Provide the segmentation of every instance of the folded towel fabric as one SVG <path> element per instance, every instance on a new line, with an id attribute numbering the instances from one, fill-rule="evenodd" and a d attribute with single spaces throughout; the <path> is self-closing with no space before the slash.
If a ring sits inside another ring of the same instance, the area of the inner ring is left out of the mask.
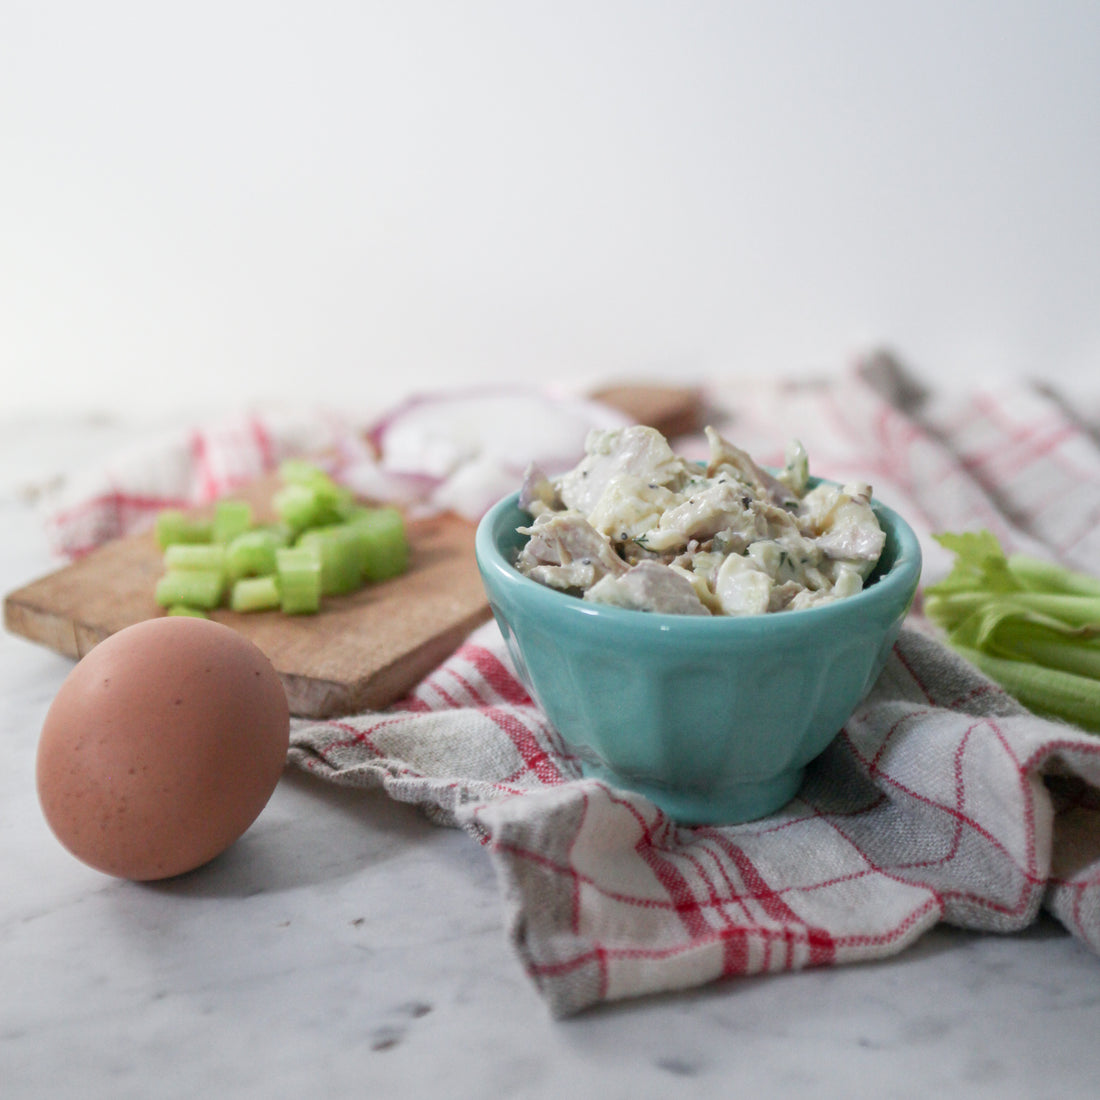
<path id="1" fill-rule="evenodd" d="M 437 823 L 462 826 L 487 846 L 500 872 L 512 941 L 554 1014 L 567 1014 L 601 1001 L 693 986 L 713 979 L 886 957 L 896 953 L 940 920 L 972 929 L 1006 932 L 1026 927 L 1044 903 L 1074 934 L 1100 952 L 1100 739 L 1033 716 L 945 648 L 916 629 L 905 628 L 883 675 L 828 750 L 812 764 L 799 796 L 780 812 L 760 821 L 729 827 L 678 827 L 644 799 L 586 778 L 514 676 L 499 632 L 488 623 L 404 702 L 387 713 L 293 723 L 291 760 L 327 781 L 380 788 L 396 799 L 422 806 Z"/>

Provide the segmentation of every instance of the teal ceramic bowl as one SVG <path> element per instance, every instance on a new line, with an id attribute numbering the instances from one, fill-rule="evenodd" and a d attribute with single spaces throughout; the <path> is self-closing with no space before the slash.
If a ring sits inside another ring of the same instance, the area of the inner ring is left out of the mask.
<path id="1" fill-rule="evenodd" d="M 591 603 L 549 588 L 521 575 L 512 565 L 525 538 L 515 530 L 531 522 L 513 494 L 496 504 L 482 519 L 476 534 L 476 556 L 491 607 L 521 679 L 580 762 L 584 774 L 646 796 L 672 818 L 684 824 L 736 823 L 765 816 L 781 808 L 798 792 L 806 765 L 827 747 L 880 674 L 914 596 L 922 567 L 919 542 L 909 525 L 891 509 L 872 502 L 887 539 L 881 560 L 862 593 L 811 609 L 738 617 L 702 617 L 647 613 Z"/>

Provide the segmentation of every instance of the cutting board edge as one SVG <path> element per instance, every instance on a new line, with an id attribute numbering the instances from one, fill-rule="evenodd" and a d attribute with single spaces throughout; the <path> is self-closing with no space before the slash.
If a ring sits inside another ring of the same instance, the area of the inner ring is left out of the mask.
<path id="1" fill-rule="evenodd" d="M 416 649 L 406 653 L 398 659 L 351 683 L 290 672 L 279 672 L 293 717 L 310 720 L 327 720 L 351 716 L 368 711 L 378 711 L 398 701 L 459 648 L 472 631 L 489 620 L 492 614 L 487 603 Z"/>
<path id="2" fill-rule="evenodd" d="M 60 613 L 47 611 L 28 601 L 27 596 L 34 588 L 30 585 L 13 591 L 5 597 L 3 607 L 3 622 L 5 631 L 78 661 L 100 642 L 110 635 L 111 631 L 99 631 L 86 627 Z"/>

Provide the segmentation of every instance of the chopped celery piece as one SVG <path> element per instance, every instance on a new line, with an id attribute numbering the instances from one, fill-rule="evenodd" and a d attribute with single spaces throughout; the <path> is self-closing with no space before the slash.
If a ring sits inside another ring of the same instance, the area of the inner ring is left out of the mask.
<path id="1" fill-rule="evenodd" d="M 287 543 L 275 532 L 268 529 L 256 529 L 240 534 L 230 542 L 225 552 L 227 569 L 231 579 L 235 580 L 245 577 L 263 576 L 276 573 L 276 550 Z"/>
<path id="2" fill-rule="evenodd" d="M 299 538 L 295 546 L 314 550 L 319 558 L 321 566 L 321 595 L 335 595 L 351 593 L 363 586 L 364 541 L 358 528 L 350 524 L 320 527 L 306 531 Z"/>
<path id="3" fill-rule="evenodd" d="M 178 569 L 205 570 L 221 572 L 225 570 L 225 550 L 221 545 L 213 543 L 201 544 L 191 544 L 182 543 L 169 545 L 165 549 L 163 557 L 165 567 L 169 570 Z"/>
<path id="4" fill-rule="evenodd" d="M 173 544 L 186 543 L 203 543 L 210 542 L 213 534 L 213 523 L 208 519 L 198 519 L 178 509 L 164 509 L 157 515 L 155 523 L 155 534 L 159 546 L 164 549 Z"/>
<path id="5" fill-rule="evenodd" d="M 345 509 L 342 522 L 352 523 L 362 519 L 370 513 L 377 510 L 377 508 L 362 504 L 357 503 L 353 503 Z"/>
<path id="6" fill-rule="evenodd" d="M 945 579 L 926 589 L 924 606 L 929 618 L 944 630 L 951 645 L 1033 710 L 1100 733 L 1100 580 L 1052 563 L 1021 555 L 1006 556 L 992 533 L 986 532 L 936 535 L 937 541 L 956 554 L 953 570 Z"/>
<path id="7" fill-rule="evenodd" d="M 277 491 L 273 499 L 273 505 L 280 519 L 295 533 L 316 525 L 320 522 L 330 522 L 332 517 L 325 513 L 323 503 L 319 501 L 316 493 L 309 486 L 297 484 L 289 484 Z"/>
<path id="8" fill-rule="evenodd" d="M 279 470 L 285 486 L 276 492 L 273 503 L 279 518 L 296 532 L 315 527 L 329 525 L 341 521 L 349 508 L 353 507 L 353 497 L 349 490 L 337 484 L 322 469 L 299 460 L 286 460 L 281 465 Z"/>
<path id="9" fill-rule="evenodd" d="M 331 480 L 326 473 L 314 464 L 302 459 L 290 458 L 283 460 L 279 466 L 279 475 L 284 484 L 303 484 L 326 483 Z"/>
<path id="10" fill-rule="evenodd" d="M 291 545 L 293 538 L 293 533 L 287 525 L 280 523 L 272 523 L 255 528 L 254 530 L 270 535 L 275 541 L 277 547 L 283 547 Z"/>
<path id="11" fill-rule="evenodd" d="M 274 575 L 239 578 L 233 585 L 230 597 L 230 608 L 237 612 L 253 612 L 278 608 L 281 603 L 278 581 Z"/>
<path id="12" fill-rule="evenodd" d="M 360 532 L 364 546 L 363 576 L 365 580 L 375 582 L 390 578 L 406 571 L 408 567 L 409 549 L 404 519 L 401 512 L 394 506 L 359 509 L 348 522 Z"/>
<path id="13" fill-rule="evenodd" d="M 287 459 L 280 464 L 279 471 L 282 481 L 288 485 L 293 484 L 306 485 L 314 488 L 325 495 L 335 503 L 347 506 L 353 505 L 353 497 L 350 491 L 337 483 L 321 468 L 309 462 L 298 459 Z"/>
<path id="14" fill-rule="evenodd" d="M 224 578 L 221 570 L 185 569 L 170 569 L 157 581 L 154 600 L 161 606 L 185 605 L 202 609 L 212 609 L 220 604 L 224 590 Z"/>
<path id="15" fill-rule="evenodd" d="M 226 544 L 230 542 L 237 536 L 249 530 L 252 525 L 252 510 L 248 501 L 227 499 L 218 501 L 215 506 L 212 537 L 215 542 Z"/>
<path id="16" fill-rule="evenodd" d="M 281 611 L 288 614 L 312 613 L 319 610 L 321 594 L 321 562 L 317 552 L 307 547 L 279 548 L 276 553 L 278 585 Z"/>
<path id="17" fill-rule="evenodd" d="M 209 618 L 209 615 L 202 609 L 183 604 L 174 604 L 167 609 L 168 616 L 178 616 L 202 618 Z"/>

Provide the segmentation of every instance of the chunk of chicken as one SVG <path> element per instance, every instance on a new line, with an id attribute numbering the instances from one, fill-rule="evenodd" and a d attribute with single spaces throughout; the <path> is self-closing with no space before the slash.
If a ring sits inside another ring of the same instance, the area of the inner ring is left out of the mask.
<path id="1" fill-rule="evenodd" d="M 684 474 L 685 464 L 671 449 L 664 437 L 655 429 L 643 426 L 632 426 L 624 429 L 594 430 L 589 433 L 586 443 L 586 455 L 577 466 L 558 481 L 559 494 L 565 507 L 587 514 L 593 510 L 610 483 L 624 477 L 659 486 L 669 485 Z"/>
<path id="2" fill-rule="evenodd" d="M 646 548 L 651 530 L 656 527 L 662 516 L 676 498 L 670 490 L 643 477 L 625 475 L 608 484 L 587 517 L 593 527 L 617 543 L 625 543 L 636 540 Z"/>
<path id="3" fill-rule="evenodd" d="M 729 479 L 705 485 L 681 502 L 669 508 L 660 515 L 653 529 L 647 533 L 645 546 L 654 551 L 677 550 L 687 546 L 691 540 L 705 541 L 724 531 L 744 536 L 746 542 L 760 535 L 760 528 L 752 508 L 754 499 L 739 482 Z"/>
<path id="4" fill-rule="evenodd" d="M 699 615 L 710 614 L 687 579 L 669 567 L 654 561 L 642 561 L 620 576 L 605 576 L 583 595 L 586 600 L 637 610 L 661 613 Z"/>
<path id="5" fill-rule="evenodd" d="M 562 504 L 555 487 L 542 469 L 536 463 L 531 463 L 526 469 L 518 500 L 518 507 L 536 517 L 548 511 L 561 510 Z"/>
<path id="6" fill-rule="evenodd" d="M 518 530 L 529 537 L 517 558 L 516 567 L 521 573 L 539 582 L 561 590 L 586 589 L 605 576 L 623 574 L 629 567 L 614 551 L 608 539 L 589 524 L 583 515 L 576 512 L 543 512 L 532 525 Z"/>
<path id="7" fill-rule="evenodd" d="M 881 555 L 885 542 L 885 535 L 870 504 L 871 487 L 862 483 L 849 483 L 840 488 L 825 483 L 809 491 L 801 502 L 800 515 L 819 549 L 829 558 L 852 564 L 864 578 L 868 575 Z"/>
<path id="8" fill-rule="evenodd" d="M 711 451 L 706 471 L 709 477 L 717 476 L 724 467 L 728 467 L 742 480 L 760 490 L 767 499 L 780 506 L 797 504 L 798 496 L 792 488 L 759 466 L 748 453 L 726 440 L 712 427 L 707 426 L 704 431 Z"/>

